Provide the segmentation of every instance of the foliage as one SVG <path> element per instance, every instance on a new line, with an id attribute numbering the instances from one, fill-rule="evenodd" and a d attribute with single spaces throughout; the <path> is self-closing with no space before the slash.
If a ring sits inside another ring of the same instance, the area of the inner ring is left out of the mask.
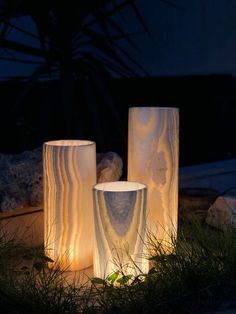
<path id="1" fill-rule="evenodd" d="M 107 68 L 118 74 L 127 75 L 132 75 L 135 73 L 130 63 L 144 70 L 119 44 L 120 39 L 126 40 L 128 44 L 137 49 L 136 45 L 131 37 L 132 34 L 127 33 L 119 15 L 128 8 L 131 8 L 145 30 L 149 32 L 136 5 L 134 0 L 119 0 L 121 1 L 107 0 L 94 1 L 88 0 L 69 1 L 66 3 L 52 0 L 48 1 L 23 1 L 13 0 L 0 2 L 0 14 L 2 26 L 0 47 L 6 51 L 22 53 L 21 54 L 28 59 L 13 59 L 12 61 L 24 62 L 27 61 L 35 62 L 27 57 L 36 57 L 40 59 L 42 64 L 38 69 L 39 75 L 50 73 L 55 75 L 59 72 L 65 76 L 67 72 L 80 76 L 86 75 L 93 76 L 98 71 L 104 72 Z M 20 43 L 12 39 L 8 39 L 11 29 L 17 30 L 30 38 L 38 39 L 40 46 L 36 47 L 26 43 Z M 22 29 L 14 24 L 14 18 L 18 16 L 29 16 L 35 24 L 37 30 L 36 34 L 27 29 Z M 123 57 L 119 55 L 118 50 L 122 53 Z M 35 63 L 38 64 L 39 60 Z"/>
<path id="2" fill-rule="evenodd" d="M 0 238 L 0 302 L 1 310 L 5 309 L 5 313 L 137 313 L 200 313 L 215 307 L 222 302 L 233 298 L 236 285 L 236 234 L 230 232 L 226 234 L 196 223 L 191 225 L 183 224 L 179 228 L 178 238 L 175 242 L 175 253 L 168 255 L 160 254 L 159 243 L 156 241 L 156 254 L 150 257 L 152 266 L 148 274 L 143 274 L 135 277 L 128 274 L 124 274 L 119 270 L 105 278 L 93 278 L 86 285 L 76 281 L 68 282 L 63 271 L 48 269 L 46 265 L 48 259 L 43 253 L 42 248 L 28 248 L 14 241 L 6 242 L 4 238 Z"/>
<path id="3" fill-rule="evenodd" d="M 125 283 L 117 287 L 113 274 L 105 280 L 102 285 L 98 285 L 103 293 L 100 302 L 100 306 L 108 313 L 200 313 L 207 309 L 213 308 L 225 300 L 228 300 L 234 297 L 234 290 L 236 286 L 236 235 L 233 233 L 224 234 L 208 227 L 197 224 L 182 225 L 179 231 L 179 235 L 177 240 L 174 244 L 175 248 L 175 253 L 168 255 L 164 255 L 160 250 L 160 243 L 156 242 L 156 254 L 150 257 L 151 264 L 152 266 L 148 274 L 133 278 L 129 284 Z"/>
<path id="4" fill-rule="evenodd" d="M 110 83 L 111 77 L 132 77 L 141 74 L 147 74 L 144 68 L 135 59 L 129 51 L 128 46 L 140 53 L 140 49 L 133 39 L 134 33 L 145 32 L 151 37 L 150 33 L 134 0 L 70 0 L 66 2 L 51 0 L 32 1 L 26 0 L 0 0 L 0 60 L 15 63 L 35 65 L 31 76 L 3 77 L 2 79 L 13 79 L 24 83 L 21 87 L 19 94 L 12 110 L 17 117 L 16 124 L 20 124 L 22 131 L 27 130 L 30 134 L 35 128 L 35 119 L 26 121 L 26 117 L 30 108 L 24 109 L 24 103 L 33 91 L 38 99 L 43 97 L 43 104 L 47 103 L 46 115 L 50 113 L 50 91 L 44 89 L 44 95 L 36 93 L 39 80 L 55 80 L 59 82 L 55 98 L 60 95 L 57 109 L 63 118 L 62 125 L 66 128 L 61 132 L 63 137 L 90 137 L 91 128 L 96 131 L 91 135 L 96 141 L 100 150 L 104 149 L 104 135 L 107 130 L 103 131 L 107 120 L 113 119 L 116 124 L 116 128 L 120 130 L 124 128 L 118 106 L 110 89 Z M 17 18 L 24 16 L 31 20 L 34 29 L 30 29 L 17 23 Z M 130 16 L 137 26 L 131 25 L 134 31 L 130 31 Z M 88 127 L 83 122 L 91 120 Z M 19 35 L 15 38 L 11 36 L 14 32 Z M 43 130 L 36 130 L 34 137 Z M 25 140 L 24 135 L 21 136 L 20 142 Z M 118 136 L 122 136 L 124 132 L 120 131 Z"/>

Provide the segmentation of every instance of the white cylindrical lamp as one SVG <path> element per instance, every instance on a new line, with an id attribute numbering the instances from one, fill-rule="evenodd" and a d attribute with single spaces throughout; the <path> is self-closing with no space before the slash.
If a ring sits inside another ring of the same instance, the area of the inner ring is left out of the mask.
<path id="1" fill-rule="evenodd" d="M 96 146 L 94 142 L 81 140 L 59 140 L 44 143 L 43 148 L 44 182 L 44 241 L 46 253 L 54 262 L 51 266 L 72 271 L 83 269 L 92 265 L 93 245 L 93 237 L 94 233 L 93 224 L 93 211 L 92 188 L 96 182 Z"/>
<path id="2" fill-rule="evenodd" d="M 94 197 L 94 213 L 95 235 L 94 258 L 94 277 L 104 278 L 116 271 L 122 270 L 126 274 L 136 275 L 139 273 L 146 273 L 148 270 L 148 263 L 145 242 L 146 214 L 146 186 L 140 183 L 134 182 L 116 181 L 118 182 L 109 182 L 97 184 L 93 189 Z"/>
<path id="3" fill-rule="evenodd" d="M 134 107 L 129 109 L 128 144 L 128 180 L 142 182 L 146 184 L 148 189 L 147 203 L 148 211 L 147 228 L 152 238 L 156 238 L 167 254 L 173 247 L 173 241 L 176 237 L 178 212 L 178 171 L 179 149 L 179 112 L 177 108 L 147 107 Z"/>

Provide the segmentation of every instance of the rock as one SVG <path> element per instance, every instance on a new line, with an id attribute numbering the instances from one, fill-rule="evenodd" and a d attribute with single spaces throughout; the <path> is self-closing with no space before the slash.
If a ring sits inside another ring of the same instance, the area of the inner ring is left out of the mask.
<path id="1" fill-rule="evenodd" d="M 232 191 L 228 194 L 227 195 L 219 196 L 213 204 L 209 209 L 207 214 L 206 223 L 209 225 L 222 230 L 225 231 L 231 230 L 236 228 L 236 190 Z"/>
<path id="2" fill-rule="evenodd" d="M 27 206 L 41 206 L 43 203 L 43 177 L 42 154 L 42 149 L 39 148 L 32 151 L 26 151 L 17 155 L 8 155 L 0 154 L 0 211 L 9 211 Z M 122 174 L 122 169 L 123 165 L 122 160 L 119 155 L 113 152 L 109 152 L 107 153 L 97 154 L 97 174 L 98 182 L 115 181 L 119 180 Z"/>
<path id="3" fill-rule="evenodd" d="M 219 194 L 220 193 L 216 190 L 205 188 L 184 188 L 179 190 L 179 217 L 184 221 L 191 221 L 196 220 L 204 224 L 206 218 L 209 207 L 213 204 Z"/>
<path id="4" fill-rule="evenodd" d="M 43 173 L 42 164 L 42 149 L 35 149 L 37 150 L 23 152 L 22 154 L 14 155 L 0 155 L 0 205 L 1 211 L 8 211 L 12 210 L 26 206 L 38 206 L 42 205 L 43 199 L 43 184 L 42 171 Z"/>
<path id="5" fill-rule="evenodd" d="M 122 160 L 118 154 L 114 152 L 109 152 L 107 153 L 101 154 L 97 154 L 97 179 L 98 183 L 113 181 L 117 181 L 121 178 L 122 174 L 123 164 Z"/>

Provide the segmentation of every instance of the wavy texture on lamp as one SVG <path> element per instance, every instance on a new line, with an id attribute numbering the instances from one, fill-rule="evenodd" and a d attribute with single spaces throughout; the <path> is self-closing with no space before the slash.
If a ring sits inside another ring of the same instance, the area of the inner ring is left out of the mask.
<path id="1" fill-rule="evenodd" d="M 75 140 L 61 140 L 44 143 L 43 155 L 44 171 L 44 240 L 47 255 L 56 262 L 51 266 L 72 271 L 82 269 L 92 265 L 93 245 L 93 236 L 94 232 L 93 225 L 93 213 L 92 188 L 96 181 L 96 151 L 95 142 Z"/>
<path id="2" fill-rule="evenodd" d="M 177 108 L 141 107 L 134 107 L 129 109 L 128 151 L 128 180 L 142 182 L 146 184 L 148 189 L 147 203 L 148 213 L 147 225 L 151 238 L 155 237 L 163 243 L 163 248 L 167 253 L 172 250 L 172 244 L 173 240 L 176 236 L 177 227 L 178 205 L 178 170 L 179 148 L 179 113 Z"/>
<path id="3" fill-rule="evenodd" d="M 147 273 L 148 269 L 148 261 L 146 258 L 145 234 L 146 220 L 146 186 L 142 184 L 118 181 L 120 182 L 101 183 L 94 186 L 94 212 L 95 234 L 94 265 L 94 276 L 104 278 L 115 271 L 120 270 L 127 274 L 131 274 L 135 275 L 141 272 Z"/>

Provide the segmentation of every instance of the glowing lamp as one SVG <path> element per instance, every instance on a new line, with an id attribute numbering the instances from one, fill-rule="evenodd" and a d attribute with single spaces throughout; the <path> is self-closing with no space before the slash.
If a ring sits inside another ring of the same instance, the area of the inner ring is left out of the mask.
<path id="1" fill-rule="evenodd" d="M 137 273 L 148 272 L 148 261 L 146 258 L 145 234 L 146 220 L 146 186 L 142 183 L 118 181 L 116 182 L 109 182 L 97 184 L 93 189 L 94 201 L 95 244 L 94 249 L 94 277 L 104 278 L 115 271 L 120 270 L 126 274 L 136 275 Z"/>
<path id="2" fill-rule="evenodd" d="M 179 147 L 179 139 L 178 135 L 179 127 L 179 113 L 177 108 L 141 107 L 134 107 L 129 109 L 128 151 L 128 180 L 142 182 L 146 184 L 148 189 L 147 202 L 148 213 L 147 224 L 147 228 L 153 236 L 161 242 L 164 250 L 168 253 L 172 248 L 173 237 L 175 239 L 177 228 L 178 204 L 178 169 Z"/>
<path id="3" fill-rule="evenodd" d="M 94 232 L 93 225 L 93 211 L 92 188 L 96 182 L 96 152 L 95 143 L 90 141 L 74 140 L 61 140 L 44 143 L 43 152 L 44 176 L 44 242 L 47 254 L 54 262 L 51 266 L 72 271 L 82 269 L 92 265 L 93 245 L 93 236 Z"/>

